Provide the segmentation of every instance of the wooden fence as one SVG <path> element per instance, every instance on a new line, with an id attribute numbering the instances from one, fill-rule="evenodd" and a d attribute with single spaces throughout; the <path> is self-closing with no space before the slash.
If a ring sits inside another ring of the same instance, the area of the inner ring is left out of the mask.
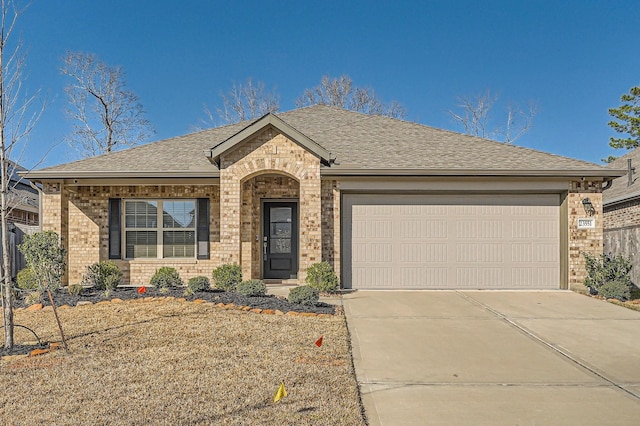
<path id="1" fill-rule="evenodd" d="M 34 226 L 19 225 L 15 226 L 11 226 L 12 229 L 9 232 L 10 241 L 9 242 L 11 255 L 13 259 L 12 266 L 12 277 L 16 277 L 17 273 L 22 269 L 26 267 L 26 262 L 24 257 L 17 247 L 23 242 L 23 240 L 25 235 L 30 235 L 39 231 L 39 226 Z M 3 253 L 2 248 L 2 244 L 0 244 L 0 267 Z M 0 231 L 0 239 L 2 235 Z"/>
<path id="2" fill-rule="evenodd" d="M 631 260 L 633 267 L 630 274 L 632 283 L 636 285 L 640 284 L 640 255 L 639 251 L 640 243 L 640 226 L 631 226 L 627 227 L 605 230 L 604 233 L 604 254 L 623 255 Z"/>

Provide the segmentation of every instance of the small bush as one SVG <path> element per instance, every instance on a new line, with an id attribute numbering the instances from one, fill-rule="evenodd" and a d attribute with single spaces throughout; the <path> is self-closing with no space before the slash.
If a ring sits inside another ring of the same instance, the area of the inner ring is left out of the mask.
<path id="1" fill-rule="evenodd" d="M 616 299 L 622 301 L 630 300 L 631 292 L 629 284 L 624 281 L 618 280 L 614 280 L 606 283 L 600 286 L 598 290 L 599 295 L 600 295 L 606 299 Z"/>
<path id="2" fill-rule="evenodd" d="M 115 290 L 120 283 L 122 278 L 122 272 L 114 262 L 110 261 L 101 261 L 88 266 L 82 282 L 83 286 L 91 286 L 98 290 Z"/>
<path id="3" fill-rule="evenodd" d="M 319 298 L 319 294 L 317 290 L 307 285 L 296 287 L 290 290 L 288 298 L 289 302 L 297 304 L 313 306 L 318 302 Z"/>
<path id="4" fill-rule="evenodd" d="M 213 270 L 212 276 L 215 288 L 227 291 L 233 291 L 242 280 L 242 275 L 241 266 L 234 264 L 223 264 Z"/>
<path id="5" fill-rule="evenodd" d="M 330 264 L 327 262 L 320 262 L 311 265 L 307 271 L 306 284 L 320 292 L 333 293 L 337 291 L 339 287 L 339 280 Z"/>
<path id="6" fill-rule="evenodd" d="M 210 288 L 210 283 L 209 279 L 205 276 L 197 276 L 189 279 L 187 283 L 187 288 L 192 292 L 202 291 L 206 290 Z"/>
<path id="7" fill-rule="evenodd" d="M 81 294 L 83 290 L 83 286 L 81 284 L 77 283 L 73 284 L 71 284 L 67 287 L 67 291 L 70 295 L 77 296 Z"/>
<path id="8" fill-rule="evenodd" d="M 613 256 L 604 254 L 598 256 L 594 256 L 584 252 L 585 264 L 587 271 L 587 276 L 584 282 L 585 286 L 589 287 L 591 293 L 601 295 L 607 297 L 602 293 L 603 287 L 605 292 L 609 293 L 615 289 L 619 294 L 626 286 L 627 290 L 623 294 L 629 294 L 626 298 L 629 298 L 631 285 L 630 273 L 632 265 L 630 260 L 622 255 Z"/>
<path id="9" fill-rule="evenodd" d="M 262 280 L 253 279 L 249 280 L 243 281 L 237 285 L 236 291 L 241 294 L 245 296 L 250 297 L 264 296 L 266 293 L 266 286 Z"/>
<path id="10" fill-rule="evenodd" d="M 25 296 L 24 303 L 29 306 L 37 303 L 41 303 L 42 301 L 42 293 L 39 291 L 31 291 Z"/>
<path id="11" fill-rule="evenodd" d="M 38 288 L 38 282 L 35 274 L 32 268 L 27 267 L 18 272 L 17 277 L 17 284 L 18 288 L 25 290 L 30 290 Z"/>
<path id="12" fill-rule="evenodd" d="M 183 282 L 178 273 L 176 269 L 172 267 L 162 267 L 157 269 L 150 281 L 150 284 L 155 287 L 161 289 L 182 286 Z"/>
<path id="13" fill-rule="evenodd" d="M 27 265 L 33 270 L 40 289 L 45 290 L 55 290 L 60 286 L 62 278 L 64 274 L 66 262 L 66 250 L 61 246 L 60 237 L 55 231 L 44 231 L 29 235 L 25 235 L 22 243 L 18 247 L 23 254 Z"/>

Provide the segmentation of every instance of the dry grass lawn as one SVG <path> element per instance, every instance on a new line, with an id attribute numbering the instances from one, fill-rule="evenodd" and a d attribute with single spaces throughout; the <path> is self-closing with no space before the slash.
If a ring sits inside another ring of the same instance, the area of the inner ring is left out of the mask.
<path id="1" fill-rule="evenodd" d="M 152 301 L 83 306 L 59 311 L 70 348 L 35 357 L 4 357 L 0 362 L 0 425 L 31 425 L 41 423 L 60 425 L 97 425 L 112 424 L 145 425 L 364 425 L 355 377 L 351 362 L 346 324 L 343 316 L 326 318 L 261 315 L 217 308 L 211 305 L 172 301 Z M 51 310 L 16 312 L 16 323 L 31 327 L 46 341 L 60 340 Z M 272 398 L 282 380 L 289 395 L 275 405 Z M 34 339 L 25 332 L 16 328 L 16 343 Z M 313 342 L 324 334 L 324 344 L 318 349 Z"/>

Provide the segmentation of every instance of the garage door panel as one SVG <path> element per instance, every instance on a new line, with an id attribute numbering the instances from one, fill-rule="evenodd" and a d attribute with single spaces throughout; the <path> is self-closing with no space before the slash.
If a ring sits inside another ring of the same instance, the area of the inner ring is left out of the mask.
<path id="1" fill-rule="evenodd" d="M 481 288 L 488 282 L 500 282 L 504 280 L 504 269 L 497 267 L 460 267 L 455 270 L 456 279 L 454 288 L 468 288 L 472 289 Z"/>
<path id="2" fill-rule="evenodd" d="M 345 284 L 354 288 L 559 288 L 560 226 L 559 194 L 443 195 L 349 195 L 344 196 L 343 218 L 345 227 L 344 253 L 345 257 Z"/>

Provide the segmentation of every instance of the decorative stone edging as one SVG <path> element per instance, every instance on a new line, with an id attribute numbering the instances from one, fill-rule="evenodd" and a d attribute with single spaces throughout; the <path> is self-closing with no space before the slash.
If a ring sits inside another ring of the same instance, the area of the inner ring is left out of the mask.
<path id="1" fill-rule="evenodd" d="M 202 299 L 194 299 L 191 303 L 207 305 L 222 309 L 232 310 L 236 310 L 258 314 L 284 316 L 296 316 L 326 318 L 339 315 L 339 310 L 334 314 L 307 312 L 289 311 L 285 313 L 279 310 L 254 308 L 248 306 L 236 305 L 232 303 L 225 304 L 220 302 L 216 304 Z M 84 301 L 80 301 L 74 306 L 66 305 L 62 305 L 56 308 L 59 310 L 69 309 L 75 307 L 97 305 L 102 305 L 122 303 L 145 303 L 155 301 L 166 301 L 189 302 L 183 297 L 178 298 L 171 296 L 161 296 L 157 297 L 148 297 L 124 300 L 115 298 L 98 302 Z M 52 310 L 51 305 L 45 306 L 40 303 L 29 306 L 25 308 L 14 308 L 14 312 L 24 311 Z"/>

